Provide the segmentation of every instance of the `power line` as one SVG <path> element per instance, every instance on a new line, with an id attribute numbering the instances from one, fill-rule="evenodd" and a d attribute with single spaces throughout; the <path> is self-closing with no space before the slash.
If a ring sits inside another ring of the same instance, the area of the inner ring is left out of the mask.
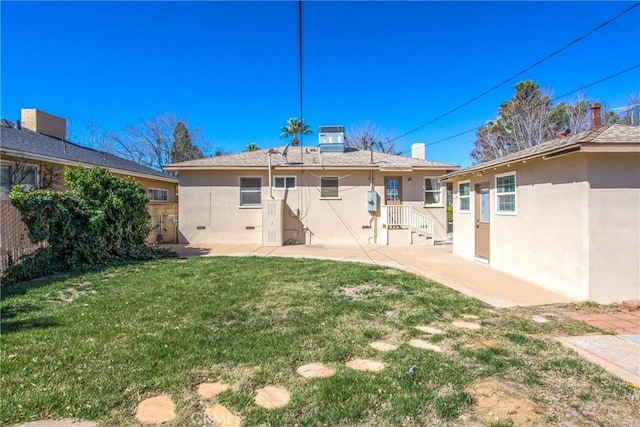
<path id="1" fill-rule="evenodd" d="M 428 121 L 417 127 L 389 140 L 389 142 L 395 141 L 419 130 L 457 111 L 481 98 L 527 72 L 546 61 L 555 56 L 613 22 L 640 5 L 640 2 L 635 3 L 612 18 L 598 25 L 572 41 L 522 70 L 504 80 L 465 102 L 450 110 Z"/>
<path id="2" fill-rule="evenodd" d="M 585 89 L 596 85 L 611 79 L 628 72 L 640 67 L 640 63 L 627 68 L 580 87 L 581 88 L 576 89 L 559 96 L 553 98 L 549 101 L 553 102 L 579 92 Z M 486 125 L 482 125 L 477 127 L 470 129 L 445 138 L 443 138 L 424 145 L 426 146 L 431 146 L 478 130 Z M 507 118 L 513 117 L 517 114 L 512 114 L 504 117 Z M 402 154 L 409 152 L 411 150 L 405 150 Z"/>

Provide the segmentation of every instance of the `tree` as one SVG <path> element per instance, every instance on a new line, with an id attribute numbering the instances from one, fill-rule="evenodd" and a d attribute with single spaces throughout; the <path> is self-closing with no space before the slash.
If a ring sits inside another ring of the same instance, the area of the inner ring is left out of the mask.
<path id="1" fill-rule="evenodd" d="M 523 81 L 515 85 L 515 93 L 511 100 L 504 101 L 499 108 L 497 118 L 491 121 L 477 131 L 473 149 L 470 154 L 473 159 L 479 162 L 485 161 L 533 146 L 556 137 L 557 132 L 567 127 L 567 117 L 565 105 L 553 106 L 549 93 L 541 91 L 540 86 L 532 81 Z"/>
<path id="2" fill-rule="evenodd" d="M 182 122 L 178 122 L 173 131 L 173 140 L 169 158 L 171 163 L 181 162 L 191 160 L 203 158 L 203 154 L 202 151 L 191 143 L 191 137 L 184 123 Z"/>
<path id="3" fill-rule="evenodd" d="M 261 149 L 260 148 L 257 144 L 253 143 L 251 143 L 247 145 L 244 151 L 247 152 L 253 151 L 257 151 Z"/>
<path id="4" fill-rule="evenodd" d="M 141 121 L 137 126 L 128 126 L 122 133 L 112 132 L 109 136 L 113 142 L 114 148 L 118 153 L 133 161 L 158 170 L 162 170 L 162 166 L 170 162 L 174 138 L 174 131 L 179 123 L 184 121 L 178 119 L 177 115 L 172 112 L 157 115 L 149 120 Z M 191 144 L 201 153 L 199 146 L 203 145 L 205 141 L 200 130 L 196 129 L 189 134 Z"/>
<path id="5" fill-rule="evenodd" d="M 361 150 L 370 150 L 393 154 L 399 154 L 399 150 L 396 150 L 394 143 L 390 141 L 392 139 L 387 135 L 382 136 L 380 129 L 376 125 L 369 121 L 364 121 L 364 122 L 353 125 L 348 129 L 345 139 L 347 146 Z"/>
<path id="6" fill-rule="evenodd" d="M 9 194 L 10 201 L 20 212 L 33 243 L 48 242 L 47 246 L 23 258 L 21 264 L 9 267 L 3 279 L 10 283 L 29 279 L 85 265 L 102 265 L 113 259 L 130 259 L 143 258 L 149 255 L 145 248 L 145 242 L 151 230 L 149 213 L 146 208 L 146 194 L 141 184 L 129 178 L 118 178 L 105 169 L 97 167 L 89 168 L 66 169 L 63 182 L 69 189 L 65 191 L 40 190 L 25 192 L 17 185 Z"/>
<path id="7" fill-rule="evenodd" d="M 302 135 L 311 134 L 312 132 L 308 125 L 303 123 L 303 121 L 296 118 L 291 118 L 287 120 L 287 125 L 282 127 L 281 128 L 280 138 L 285 138 L 292 137 L 291 144 L 293 146 L 299 146 L 298 135 Z"/>

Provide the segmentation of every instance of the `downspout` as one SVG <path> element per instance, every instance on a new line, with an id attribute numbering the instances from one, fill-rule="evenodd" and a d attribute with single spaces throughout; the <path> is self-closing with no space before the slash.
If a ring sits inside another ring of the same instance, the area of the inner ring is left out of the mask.
<path id="1" fill-rule="evenodd" d="M 271 199 L 273 199 L 272 188 L 272 174 L 271 155 L 273 153 L 269 152 L 268 153 L 268 170 L 269 190 L 269 195 Z"/>

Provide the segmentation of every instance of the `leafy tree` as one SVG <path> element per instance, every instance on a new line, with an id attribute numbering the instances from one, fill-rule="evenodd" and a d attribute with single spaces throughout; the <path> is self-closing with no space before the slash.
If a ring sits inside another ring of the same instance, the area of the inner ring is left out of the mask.
<path id="1" fill-rule="evenodd" d="M 516 84 L 514 96 L 509 100 L 503 102 L 499 108 L 497 118 L 481 128 L 477 131 L 473 149 L 470 154 L 473 159 L 479 162 L 488 160 L 530 147 L 554 138 L 557 132 L 567 127 L 567 117 L 564 105 L 553 106 L 549 93 L 542 92 L 539 85 L 531 81 L 524 81 Z"/>
<path id="2" fill-rule="evenodd" d="M 244 151 L 247 152 L 253 151 L 257 151 L 261 149 L 260 148 L 257 144 L 253 143 L 251 143 L 247 145 Z"/>
<path id="3" fill-rule="evenodd" d="M 100 265 L 115 259 L 143 258 L 149 255 L 145 242 L 151 230 L 149 213 L 146 208 L 146 197 L 142 184 L 129 178 L 118 178 L 105 169 L 97 167 L 89 168 L 65 169 L 64 184 L 70 189 L 65 191 L 38 190 L 26 193 L 18 186 L 14 187 L 9 195 L 10 202 L 19 210 L 28 230 L 30 240 L 34 243 L 48 242 L 48 246 L 22 258 L 22 263 L 8 268 L 2 283 L 13 283 L 85 265 Z"/>
<path id="4" fill-rule="evenodd" d="M 361 150 L 370 150 L 393 154 L 400 154 L 399 150 L 396 150 L 395 145 L 390 140 L 392 139 L 387 135 L 382 136 L 379 127 L 369 121 L 365 121 L 365 122 L 354 125 L 349 128 L 345 137 L 346 144 L 351 147 Z"/>
<path id="5" fill-rule="evenodd" d="M 203 158 L 203 154 L 202 151 L 191 143 L 191 137 L 184 123 L 182 122 L 178 122 L 173 131 L 173 141 L 169 157 L 171 163 L 179 162 Z"/>
<path id="6" fill-rule="evenodd" d="M 302 120 L 295 118 L 291 118 L 287 120 L 287 125 L 282 127 L 281 128 L 280 138 L 285 138 L 292 137 L 291 144 L 293 146 L 299 146 L 298 135 L 302 135 L 311 134 L 312 132 L 310 128 L 307 124 L 304 124 Z"/>

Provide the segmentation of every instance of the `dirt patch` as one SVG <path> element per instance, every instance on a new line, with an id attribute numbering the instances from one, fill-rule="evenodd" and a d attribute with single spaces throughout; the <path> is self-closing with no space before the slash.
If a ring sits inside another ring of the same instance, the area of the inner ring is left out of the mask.
<path id="1" fill-rule="evenodd" d="M 341 288 L 339 292 L 339 296 L 345 296 L 354 300 L 365 300 L 393 293 L 397 293 L 396 289 L 380 286 L 374 283 L 364 283 L 360 284 Z"/>
<path id="2" fill-rule="evenodd" d="M 471 385 L 466 391 L 474 397 L 476 404 L 474 412 L 488 425 L 499 422 L 506 422 L 511 421 L 514 425 L 521 426 L 536 426 L 541 425 L 544 421 L 539 417 L 543 410 L 540 406 L 527 399 L 520 396 L 515 385 L 493 380 L 485 380 Z"/>
<path id="3" fill-rule="evenodd" d="M 65 303 L 69 303 L 73 301 L 77 298 L 83 295 L 91 293 L 95 293 L 95 291 L 89 289 L 91 282 L 83 282 L 78 284 L 74 287 L 68 288 L 57 293 L 56 298 L 57 300 Z"/>

